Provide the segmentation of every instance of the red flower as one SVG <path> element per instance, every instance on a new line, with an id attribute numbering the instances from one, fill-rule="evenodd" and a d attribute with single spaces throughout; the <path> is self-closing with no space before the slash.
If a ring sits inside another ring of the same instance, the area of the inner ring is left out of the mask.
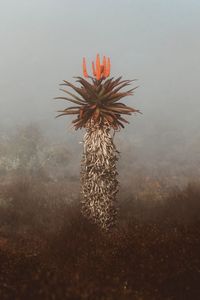
<path id="1" fill-rule="evenodd" d="M 100 80 L 101 78 L 105 79 L 106 78 L 110 75 L 110 69 L 111 67 L 110 62 L 110 58 L 103 57 L 103 64 L 101 64 L 100 59 L 99 53 L 98 55 L 97 53 L 96 60 L 96 64 L 92 60 L 92 70 L 94 77 L 96 77 L 97 80 Z M 89 77 L 87 71 L 86 64 L 86 60 L 84 56 L 83 61 L 83 73 L 84 77 L 88 78 Z M 96 66 L 96 68 L 95 69 L 95 64 Z"/>

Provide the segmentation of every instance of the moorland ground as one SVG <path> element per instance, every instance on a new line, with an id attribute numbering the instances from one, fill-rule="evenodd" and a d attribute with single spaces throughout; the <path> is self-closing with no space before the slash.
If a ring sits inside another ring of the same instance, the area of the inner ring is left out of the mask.
<path id="1" fill-rule="evenodd" d="M 13 142 L 15 146 L 8 149 L 5 143 L 1 146 L 0 194 L 0 299 L 38 300 L 55 299 L 128 300 L 181 299 L 195 300 L 200 298 L 200 183 L 198 178 L 180 187 L 174 180 L 174 185 L 167 186 L 163 176 L 158 179 L 141 174 L 133 175 L 124 183 L 122 182 L 119 197 L 119 219 L 116 227 L 108 233 L 101 232 L 95 225 L 89 222 L 81 216 L 78 197 L 79 179 L 67 173 L 59 172 L 56 179 L 52 177 L 53 172 L 68 159 L 69 154 L 54 148 L 52 152 L 49 146 L 47 154 L 43 154 L 38 145 L 42 144 L 39 136 L 35 131 L 35 142 L 24 139 L 24 132 L 19 143 Z M 41 168 L 40 156 L 43 162 L 49 162 Z M 13 157 L 17 150 L 17 159 Z M 51 163 L 45 156 L 50 157 Z"/>

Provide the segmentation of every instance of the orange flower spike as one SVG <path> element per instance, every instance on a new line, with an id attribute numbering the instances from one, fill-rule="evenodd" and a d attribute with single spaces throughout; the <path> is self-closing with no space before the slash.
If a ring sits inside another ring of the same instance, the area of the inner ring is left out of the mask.
<path id="1" fill-rule="evenodd" d="M 106 58 L 104 55 L 103 60 L 103 75 L 106 79 L 106 74 L 107 70 L 106 65 Z"/>
<path id="2" fill-rule="evenodd" d="M 104 65 L 101 65 L 100 69 L 101 67 L 101 74 L 103 77 L 104 69 Z"/>
<path id="3" fill-rule="evenodd" d="M 107 78 L 110 74 L 110 70 L 111 66 L 110 62 L 110 58 L 108 58 L 107 61 L 106 76 Z"/>
<path id="4" fill-rule="evenodd" d="M 86 60 L 84 56 L 83 61 L 83 73 L 84 77 L 88 77 L 88 75 L 86 65 Z"/>
<path id="5" fill-rule="evenodd" d="M 96 79 L 99 80 L 100 80 L 101 76 L 101 69 L 100 62 L 100 58 L 99 54 L 97 54 L 96 59 Z"/>
<path id="6" fill-rule="evenodd" d="M 96 72 L 95 68 L 94 61 L 92 61 L 92 65 L 93 75 L 96 76 Z"/>

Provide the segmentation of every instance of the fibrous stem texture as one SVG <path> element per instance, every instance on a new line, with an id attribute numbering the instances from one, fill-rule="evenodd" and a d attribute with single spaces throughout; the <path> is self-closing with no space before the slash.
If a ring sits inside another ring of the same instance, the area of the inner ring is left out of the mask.
<path id="1" fill-rule="evenodd" d="M 111 131 L 110 126 L 106 125 L 100 126 L 97 124 L 90 123 L 86 128 L 86 132 L 84 136 L 84 147 L 83 156 L 81 164 L 81 177 L 82 211 L 85 216 L 97 224 L 103 229 L 109 229 L 115 224 L 117 211 L 116 199 L 116 195 L 118 191 L 118 185 L 116 165 L 118 158 L 118 152 L 113 142 L 113 137 Z"/>

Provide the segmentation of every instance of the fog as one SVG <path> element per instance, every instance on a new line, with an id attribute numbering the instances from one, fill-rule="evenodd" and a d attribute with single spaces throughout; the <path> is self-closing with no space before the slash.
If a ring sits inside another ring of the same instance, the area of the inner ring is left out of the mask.
<path id="1" fill-rule="evenodd" d="M 167 157 L 172 163 L 181 156 L 180 165 L 193 162 L 194 167 L 200 163 L 199 147 L 200 143 L 199 123 L 200 107 L 199 103 L 200 47 L 200 4 L 198 0 L 171 0 L 167 1 L 151 0 L 140 0 L 96 1 L 42 0 L 28 1 L 0 0 L 0 36 L 1 44 L 0 67 L 0 124 L 2 131 L 12 130 L 30 123 L 38 124 L 45 134 L 49 135 L 52 139 L 56 138 L 77 145 L 81 139 L 82 133 L 73 132 L 70 126 L 70 119 L 66 118 L 55 119 L 57 109 L 65 107 L 65 103 L 53 100 L 53 97 L 60 95 L 59 84 L 63 79 L 74 81 L 73 76 L 82 75 L 81 63 L 84 55 L 89 63 L 97 53 L 111 57 L 111 71 L 112 75 L 130 79 L 137 78 L 140 86 L 133 97 L 126 100 L 127 103 L 141 110 L 143 115 L 128 118 L 131 123 L 117 137 L 117 143 L 125 145 L 122 149 L 125 156 L 135 151 L 131 158 L 140 160 L 146 163 L 160 161 Z"/>
<path id="2" fill-rule="evenodd" d="M 200 120 L 199 87 L 200 67 L 200 0 L 108 0 L 104 1 L 86 0 L 0 0 L 0 239 L 0 300 L 9 299 L 33 300 L 90 299 L 98 300 L 107 299 L 156 299 L 200 299 L 199 283 L 200 279 Z M 71 125 L 72 118 L 55 118 L 57 110 L 66 108 L 66 101 L 52 99 L 62 95 L 58 85 L 65 79 L 74 83 L 74 76 L 82 76 L 82 57 L 86 57 L 88 66 L 98 53 L 111 58 L 111 76 L 127 79 L 139 79 L 133 85 L 139 85 L 134 96 L 122 100 L 143 113 L 128 117 L 130 124 L 114 135 L 114 141 L 119 151 L 119 160 L 117 164 L 119 191 L 116 200 L 115 157 L 105 135 L 105 155 L 93 160 L 95 151 L 88 151 L 89 160 L 82 160 L 83 168 L 79 168 L 82 154 L 84 130 L 74 131 Z M 102 222 L 111 223 L 118 211 L 114 226 L 105 231 L 96 224 L 95 216 Z M 90 208 L 92 218 L 85 218 L 84 203 L 88 201 Z M 106 171 L 100 174 L 99 161 L 104 163 Z M 87 175 L 92 172 L 92 177 Z"/>

